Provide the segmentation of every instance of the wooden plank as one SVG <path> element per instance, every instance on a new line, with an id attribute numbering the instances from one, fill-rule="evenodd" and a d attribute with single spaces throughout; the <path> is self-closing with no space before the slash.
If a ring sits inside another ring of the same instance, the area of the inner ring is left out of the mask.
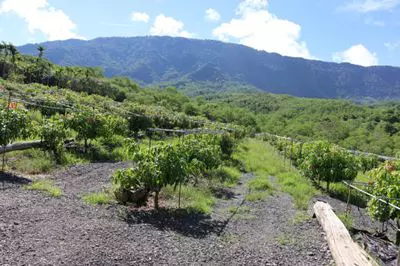
<path id="1" fill-rule="evenodd" d="M 4 147 L 5 146 L 0 146 L 0 154 L 1 154 L 14 151 L 24 150 L 33 148 L 37 148 L 41 147 L 42 143 L 42 141 L 38 140 L 33 140 L 35 141 L 20 142 L 12 144 L 7 145 Z"/>
<path id="2" fill-rule="evenodd" d="M 319 201 L 315 203 L 314 208 L 315 215 L 325 231 L 330 250 L 337 266 L 363 266 L 378 265 L 358 244 L 353 241 L 348 231 L 344 225 L 332 210 L 329 204 Z"/>

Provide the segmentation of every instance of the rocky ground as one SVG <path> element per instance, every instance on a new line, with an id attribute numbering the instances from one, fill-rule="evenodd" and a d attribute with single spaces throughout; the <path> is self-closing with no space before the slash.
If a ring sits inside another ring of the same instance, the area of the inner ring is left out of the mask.
<path id="1" fill-rule="evenodd" d="M 223 193 L 226 197 L 218 200 L 211 216 L 197 214 L 185 215 L 180 211 L 165 210 L 157 212 L 153 211 L 128 212 L 126 208 L 118 205 L 100 206 L 89 206 L 81 199 L 86 193 L 100 191 L 109 186 L 109 178 L 117 168 L 128 167 L 125 163 L 101 163 L 75 167 L 56 173 L 52 177 L 56 183 L 63 191 L 63 196 L 59 198 L 52 198 L 40 192 L 25 190 L 22 186 L 30 181 L 22 177 L 2 175 L 0 185 L 0 265 L 129 265 L 148 264 L 157 265 L 164 264 L 175 265 L 179 264 L 246 265 L 329 265 L 333 263 L 323 232 L 317 221 L 298 212 L 293 206 L 291 197 L 276 191 L 264 201 L 253 203 L 245 201 L 247 191 L 245 183 L 252 178 L 251 174 L 244 175 L 241 184 L 235 189 Z"/>

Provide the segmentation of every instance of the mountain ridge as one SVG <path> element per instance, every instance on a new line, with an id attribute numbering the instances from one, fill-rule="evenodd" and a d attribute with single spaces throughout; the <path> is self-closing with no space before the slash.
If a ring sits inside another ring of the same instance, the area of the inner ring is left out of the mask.
<path id="1" fill-rule="evenodd" d="M 199 91 L 206 89 L 215 91 L 241 86 L 273 93 L 286 94 L 302 97 L 321 98 L 359 98 L 368 97 L 380 99 L 400 99 L 400 68 L 391 66 L 378 66 L 366 67 L 344 63 L 336 63 L 282 56 L 278 54 L 259 51 L 243 45 L 210 40 L 189 39 L 176 37 L 166 37 L 149 36 L 145 37 L 102 37 L 91 40 L 72 40 L 48 42 L 40 44 L 46 48 L 45 57 L 57 64 L 65 65 L 98 66 L 103 68 L 107 76 L 127 76 L 145 85 L 166 83 L 182 89 L 190 85 L 194 87 L 198 86 Z M 38 44 L 28 44 L 18 48 L 23 54 L 37 54 L 36 48 Z M 218 84 L 209 86 L 201 83 Z"/>

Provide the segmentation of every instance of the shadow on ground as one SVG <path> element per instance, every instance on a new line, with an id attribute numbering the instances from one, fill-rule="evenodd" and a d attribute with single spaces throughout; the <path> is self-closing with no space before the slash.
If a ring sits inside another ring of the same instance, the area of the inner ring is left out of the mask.
<path id="1" fill-rule="evenodd" d="M 30 184 L 32 181 L 29 179 L 11 173 L 1 172 L 0 173 L 0 189 L 4 189 L 10 186 L 10 185 L 13 186 L 17 185 L 17 186 L 21 185 Z"/>
<path id="2" fill-rule="evenodd" d="M 214 188 L 213 187 L 212 192 L 216 198 L 230 200 L 228 199 L 232 199 L 236 197 L 236 195 L 232 190 L 228 188 L 224 188 L 218 187 L 219 188 Z"/>
<path id="3" fill-rule="evenodd" d="M 141 223 L 149 224 L 162 231 L 170 230 L 188 237 L 199 238 L 204 238 L 211 234 L 215 234 L 220 235 L 226 225 L 225 221 L 212 220 L 210 216 L 187 209 L 171 209 L 163 208 L 165 209 L 153 210 L 127 211 L 124 220 L 130 224 L 143 224 Z"/>

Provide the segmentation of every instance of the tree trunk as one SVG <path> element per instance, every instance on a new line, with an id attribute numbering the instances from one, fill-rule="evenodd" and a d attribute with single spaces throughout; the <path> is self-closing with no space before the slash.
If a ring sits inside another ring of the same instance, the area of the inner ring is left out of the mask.
<path id="1" fill-rule="evenodd" d="M 329 192 L 330 182 L 328 179 L 326 186 L 327 192 Z"/>
<path id="2" fill-rule="evenodd" d="M 88 146 L 88 141 L 86 138 L 84 141 L 84 152 L 86 155 Z"/>
<path id="3" fill-rule="evenodd" d="M 181 193 L 182 183 L 180 183 L 179 190 L 179 195 L 178 208 L 182 207 L 181 206 Z"/>
<path id="4" fill-rule="evenodd" d="M 158 209 L 159 209 L 159 191 L 155 191 L 155 196 L 154 200 L 155 208 Z"/>

